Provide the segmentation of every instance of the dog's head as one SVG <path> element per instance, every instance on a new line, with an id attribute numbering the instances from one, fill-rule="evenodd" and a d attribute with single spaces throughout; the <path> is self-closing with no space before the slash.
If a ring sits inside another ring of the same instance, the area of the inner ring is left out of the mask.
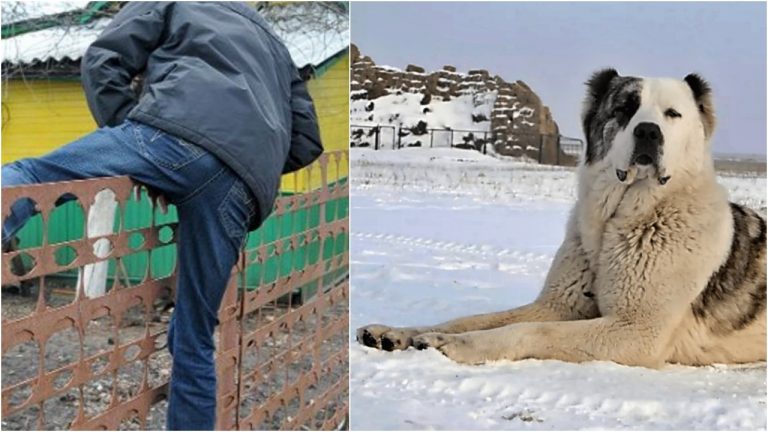
<path id="1" fill-rule="evenodd" d="M 715 119 L 710 86 L 697 74 L 690 74 L 682 80 L 663 78 L 648 78 L 621 76 L 613 69 L 605 69 L 594 74 L 586 84 L 588 88 L 583 110 L 582 121 L 587 144 L 585 164 L 590 165 L 605 161 L 612 169 L 608 171 L 620 182 L 631 182 L 648 179 L 662 186 L 675 178 L 675 174 L 688 173 L 694 175 L 707 163 L 711 164 L 709 141 L 715 126 Z"/>

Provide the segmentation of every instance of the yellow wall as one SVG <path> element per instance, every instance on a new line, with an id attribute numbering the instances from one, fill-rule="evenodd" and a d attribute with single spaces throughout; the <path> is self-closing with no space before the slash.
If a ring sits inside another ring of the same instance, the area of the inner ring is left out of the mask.
<path id="1" fill-rule="evenodd" d="M 11 80 L 3 83 L 2 94 L 2 164 L 22 158 L 43 155 L 63 144 L 70 142 L 94 130 L 96 125 L 91 116 L 79 81 Z"/>
<path id="2" fill-rule="evenodd" d="M 321 75 L 308 83 L 308 89 L 314 101 L 319 120 L 322 140 L 325 150 L 347 150 L 349 145 L 349 55 L 345 54 Z M 299 191 L 316 188 L 321 184 L 319 170 L 313 170 L 312 179 L 307 183 L 299 179 L 299 184 L 305 183 L 305 188 L 296 188 L 294 184 L 294 177 L 290 175 L 283 177 L 282 190 L 287 191 Z M 338 173 L 334 164 L 329 164 L 328 182 L 332 182 L 337 179 L 348 175 L 348 162 L 345 158 L 340 165 Z"/>
<path id="3" fill-rule="evenodd" d="M 2 93 L 2 163 L 7 163 L 21 158 L 39 156 L 94 130 L 96 125 L 91 116 L 79 81 L 30 81 L 12 80 L 4 83 Z M 346 54 L 320 76 L 310 81 L 308 87 L 315 103 L 319 119 L 323 143 L 326 150 L 342 150 L 348 148 L 349 84 L 349 58 Z M 304 173 L 300 174 L 297 188 L 295 178 L 292 174 L 283 178 L 282 189 L 288 192 L 298 192 L 318 187 L 320 183 L 319 170 L 314 170 L 312 177 L 308 182 Z M 332 181 L 348 175 L 348 161 L 343 160 L 337 173 L 334 164 L 330 164 L 328 180 Z"/>

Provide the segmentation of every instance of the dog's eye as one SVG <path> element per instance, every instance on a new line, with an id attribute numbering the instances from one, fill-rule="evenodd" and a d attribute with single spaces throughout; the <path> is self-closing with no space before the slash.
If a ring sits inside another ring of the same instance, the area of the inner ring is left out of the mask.
<path id="1" fill-rule="evenodd" d="M 673 118 L 679 118 L 683 116 L 677 111 L 673 108 L 668 108 L 664 113 L 666 117 Z"/>

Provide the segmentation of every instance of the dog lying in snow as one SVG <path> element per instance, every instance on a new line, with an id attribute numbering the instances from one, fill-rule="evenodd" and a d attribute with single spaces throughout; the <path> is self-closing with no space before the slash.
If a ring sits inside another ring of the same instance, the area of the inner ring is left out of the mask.
<path id="1" fill-rule="evenodd" d="M 356 339 L 365 345 L 391 351 L 413 346 L 420 349 L 433 347 L 457 362 L 475 364 L 496 360 L 553 359 L 574 362 L 601 360 L 655 368 L 667 362 L 697 365 L 762 361 L 766 359 L 766 224 L 764 218 L 751 209 L 729 202 L 725 189 L 717 183 L 710 146 L 715 120 L 711 88 L 695 73 L 679 79 L 620 76 L 613 68 L 596 72 L 589 81 L 582 117 L 587 144 L 586 154 L 578 172 L 578 198 L 569 219 L 566 236 L 555 257 L 539 297 L 531 304 L 501 312 L 465 317 L 434 326 L 398 328 L 375 324 L 359 328 Z"/>

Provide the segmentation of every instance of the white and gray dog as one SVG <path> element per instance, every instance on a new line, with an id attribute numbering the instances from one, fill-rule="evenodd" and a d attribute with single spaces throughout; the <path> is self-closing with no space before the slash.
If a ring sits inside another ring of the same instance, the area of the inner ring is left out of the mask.
<path id="1" fill-rule="evenodd" d="M 656 367 L 668 362 L 696 365 L 761 361 L 766 359 L 766 223 L 759 213 L 728 201 L 726 190 L 717 183 L 709 144 L 716 122 L 710 86 L 695 73 L 682 79 L 622 77 L 614 69 L 597 71 L 588 82 L 582 118 L 588 148 L 578 174 L 578 198 L 569 219 L 566 236 L 553 261 L 542 291 L 533 303 L 507 311 L 466 317 L 433 326 L 397 328 L 374 324 L 358 329 L 357 339 L 365 345 L 386 350 L 433 347 L 457 362 L 473 364 L 503 359 L 512 360 L 531 358 L 571 361 L 607 360 L 629 365 Z"/>

